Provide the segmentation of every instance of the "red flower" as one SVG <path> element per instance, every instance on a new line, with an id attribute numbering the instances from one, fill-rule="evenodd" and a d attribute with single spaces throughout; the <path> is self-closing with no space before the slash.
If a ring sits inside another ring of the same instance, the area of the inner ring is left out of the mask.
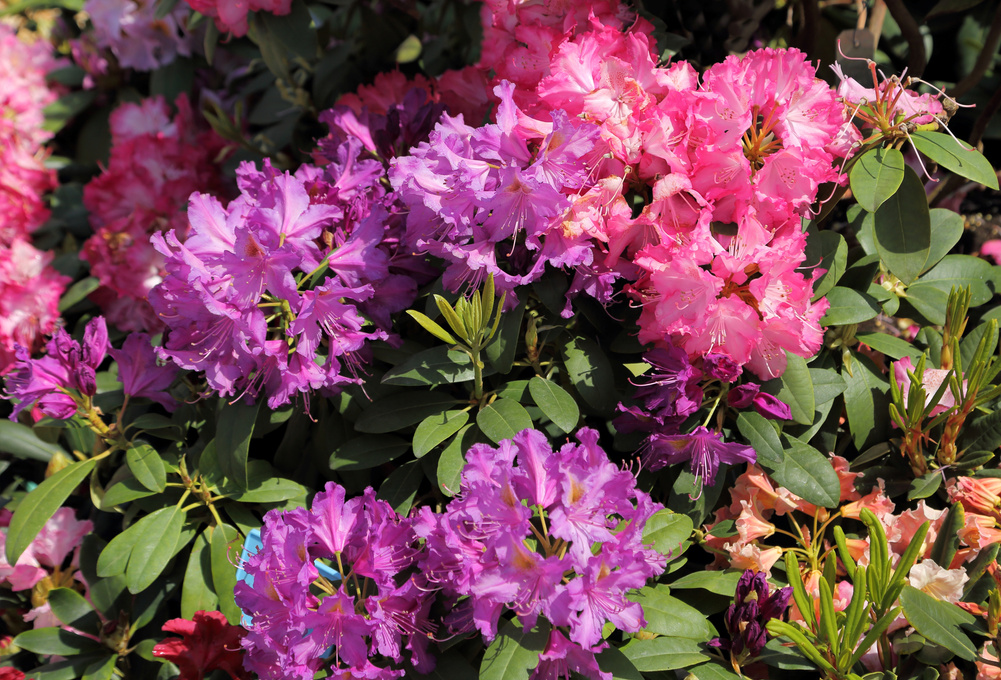
<path id="1" fill-rule="evenodd" d="M 153 655 L 175 663 L 180 670 L 179 680 L 203 680 L 204 676 L 216 669 L 222 669 L 236 680 L 250 680 L 250 676 L 242 667 L 242 651 L 240 642 L 245 632 L 242 628 L 228 624 L 224 615 L 216 611 L 200 611 L 194 614 L 193 620 L 173 619 L 164 624 L 162 631 L 180 634 L 182 638 L 168 638 L 154 647 Z"/>
<path id="2" fill-rule="evenodd" d="M 11 667 L 0 667 L 0 680 L 24 680 L 25 676 L 21 671 Z"/>

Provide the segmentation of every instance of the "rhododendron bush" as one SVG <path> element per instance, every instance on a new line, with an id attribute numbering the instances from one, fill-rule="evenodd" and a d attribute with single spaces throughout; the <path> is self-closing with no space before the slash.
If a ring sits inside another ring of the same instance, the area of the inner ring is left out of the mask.
<path id="1" fill-rule="evenodd" d="M 1001 678 L 1001 472 L 998 236 L 997 3 L 819 3 L 807 1 L 741 14 L 732 3 L 413 0 L 404 2 L 92 0 L 0 6 L 0 410 L 0 609 L 0 678 L 254 678 L 715 679 L 740 678 Z"/>

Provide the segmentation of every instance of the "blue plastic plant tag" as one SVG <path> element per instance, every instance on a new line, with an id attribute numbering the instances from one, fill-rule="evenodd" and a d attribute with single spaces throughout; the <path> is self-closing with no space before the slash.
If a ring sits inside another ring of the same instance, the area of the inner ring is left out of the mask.
<path id="1" fill-rule="evenodd" d="M 254 579 L 252 575 L 248 575 L 243 567 L 249 557 L 256 554 L 263 545 L 259 528 L 249 531 L 244 543 L 236 576 L 238 581 L 244 581 L 249 587 L 254 587 Z M 340 581 L 340 576 L 338 572 L 317 559 L 314 563 L 320 575 L 331 581 Z M 244 612 L 241 619 L 241 624 L 244 628 L 248 628 L 252 622 L 252 618 Z"/>

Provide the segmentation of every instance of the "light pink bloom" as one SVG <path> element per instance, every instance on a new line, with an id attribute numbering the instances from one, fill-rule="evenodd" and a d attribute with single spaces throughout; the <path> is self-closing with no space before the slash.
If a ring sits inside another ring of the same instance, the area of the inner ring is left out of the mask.
<path id="1" fill-rule="evenodd" d="M 909 573 L 908 578 L 910 585 L 940 600 L 955 603 L 962 597 L 964 587 L 969 578 L 964 569 L 945 569 L 940 566 L 930 559 L 925 559 L 912 567 Z"/>

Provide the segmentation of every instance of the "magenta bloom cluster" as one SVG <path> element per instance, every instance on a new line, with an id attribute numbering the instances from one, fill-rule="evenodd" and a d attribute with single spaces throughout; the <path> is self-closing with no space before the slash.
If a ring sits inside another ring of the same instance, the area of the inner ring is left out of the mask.
<path id="1" fill-rule="evenodd" d="M 542 432 L 527 429 L 496 447 L 480 444 L 469 450 L 459 493 L 442 514 L 424 506 L 414 518 L 399 517 L 369 489 L 364 496 L 345 502 L 344 489 L 332 483 L 314 499 L 312 508 L 266 515 L 262 548 L 243 565 L 254 586 L 237 585 L 237 602 L 253 620 L 247 640 L 249 669 L 265 678 L 312 677 L 316 670 L 331 663 L 337 677 L 400 678 L 404 658 L 420 672 L 430 671 L 435 660 L 426 653 L 429 638 L 480 632 L 488 642 L 496 636 L 501 616 L 512 611 L 527 630 L 542 615 L 555 626 L 535 678 L 544 678 L 559 668 L 575 668 L 591 677 L 604 677 L 593 656 L 606 646 L 601 631 L 607 622 L 624 631 L 639 631 L 645 624 L 641 607 L 626 596 L 663 571 L 666 558 L 642 541 L 646 521 L 662 507 L 637 488 L 634 474 L 612 464 L 598 444 L 595 430 L 581 429 L 575 442 L 554 450 Z M 314 562 L 320 558 L 343 575 L 335 584 L 320 576 Z"/>

